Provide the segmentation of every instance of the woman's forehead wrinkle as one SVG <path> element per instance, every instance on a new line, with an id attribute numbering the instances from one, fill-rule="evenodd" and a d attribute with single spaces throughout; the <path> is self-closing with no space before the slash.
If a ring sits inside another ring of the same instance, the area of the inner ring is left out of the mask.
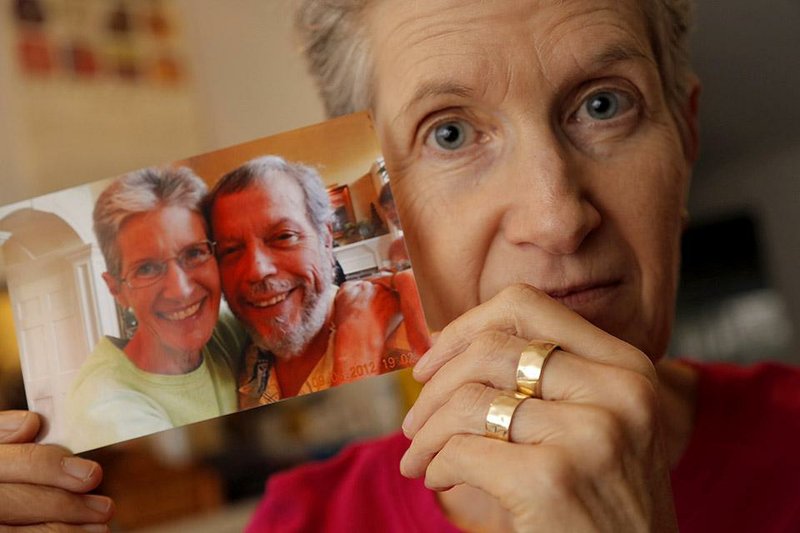
<path id="1" fill-rule="evenodd" d="M 653 59 L 644 28 L 637 27 L 644 22 L 639 10 L 634 15 L 630 2 L 593 0 L 561 4 L 559 9 L 540 1 L 511 3 L 508 9 L 495 10 L 496 4 L 481 2 L 462 3 L 462 8 L 447 10 L 448 2 L 434 2 L 416 4 L 399 16 L 374 19 L 373 38 L 381 37 L 375 43 L 381 70 L 375 101 L 393 93 L 391 107 L 382 109 L 389 113 L 387 124 L 397 126 L 412 115 L 411 111 L 427 100 L 450 96 L 463 100 L 491 98 L 495 102 L 504 101 L 520 90 L 529 95 L 530 90 L 547 86 L 554 92 L 577 77 L 601 70 L 609 64 L 636 58 Z M 530 51 L 527 55 L 507 57 L 496 52 L 511 40 Z M 398 6 L 385 4 L 392 14 Z M 539 84 L 530 76 L 533 72 L 540 80 Z"/>
<path id="2" fill-rule="evenodd" d="M 446 3 L 434 2 L 421 4 L 415 3 L 402 16 L 381 16 L 373 12 L 373 28 L 372 35 L 375 40 L 376 58 L 382 69 L 391 68 L 394 72 L 393 79 L 413 79 L 414 74 L 427 72 L 423 65 L 428 62 L 434 63 L 430 71 L 441 71 L 441 64 L 453 58 L 467 58 L 473 63 L 476 57 L 481 57 L 487 62 L 492 60 L 493 43 L 503 40 L 503 35 L 495 31 L 499 26 L 487 22 L 487 18 L 496 19 L 485 15 L 484 2 L 475 1 L 472 10 L 469 2 L 461 2 L 457 9 L 448 9 Z M 383 4 L 388 9 L 397 8 L 393 5 Z"/>
<path id="3" fill-rule="evenodd" d="M 574 10 L 563 14 L 557 19 L 546 25 L 545 30 L 534 34 L 535 48 L 540 58 L 543 74 L 552 86 L 555 76 L 550 71 L 556 68 L 563 71 L 567 60 L 571 60 L 577 69 L 583 72 L 598 70 L 611 63 L 636 58 L 652 59 L 648 56 L 649 45 L 630 23 L 631 18 L 624 18 L 627 22 L 621 22 L 619 7 L 624 4 L 620 2 L 617 9 L 602 7 L 580 11 Z"/>

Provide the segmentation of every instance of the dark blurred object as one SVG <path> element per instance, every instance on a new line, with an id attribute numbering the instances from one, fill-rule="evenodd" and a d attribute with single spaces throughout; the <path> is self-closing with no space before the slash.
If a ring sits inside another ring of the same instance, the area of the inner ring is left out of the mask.
<path id="1" fill-rule="evenodd" d="M 746 213 L 737 213 L 725 218 L 689 227 L 683 235 L 682 248 L 681 282 L 678 298 L 680 307 L 688 307 L 724 297 L 731 294 L 763 288 L 768 285 L 758 241 L 758 232 L 755 219 Z"/>
<path id="2" fill-rule="evenodd" d="M 45 13 L 39 0 L 16 0 L 14 10 L 16 17 L 19 21 L 31 24 L 42 24 L 45 20 Z"/>
<path id="3" fill-rule="evenodd" d="M 346 276 L 344 271 L 341 265 L 338 260 L 334 260 L 334 282 L 337 286 L 341 286 L 346 280 Z"/>
<path id="4" fill-rule="evenodd" d="M 669 353 L 705 360 L 722 360 L 740 363 L 746 363 L 767 359 L 791 360 L 790 353 L 793 337 L 792 327 L 785 301 L 772 285 L 760 246 L 761 236 L 757 220 L 751 213 L 733 213 L 725 217 L 693 225 L 684 234 L 682 245 L 681 283 L 678 291 L 676 321 Z"/>
<path id="5" fill-rule="evenodd" d="M 388 233 L 389 229 L 387 224 L 381 217 L 374 203 L 370 203 L 370 224 L 372 225 L 375 235 L 380 235 Z"/>
<path id="6" fill-rule="evenodd" d="M 27 405 L 23 381 L 21 372 L 17 369 L 17 371 L 0 368 L 0 410 L 6 410 L 19 409 L 23 410 L 27 409 Z"/>
<path id="7" fill-rule="evenodd" d="M 131 17 L 126 5 L 124 2 L 119 2 L 114 10 L 113 9 L 109 16 L 108 23 L 108 28 L 112 33 L 121 34 L 126 34 L 130 32 L 132 28 Z"/>

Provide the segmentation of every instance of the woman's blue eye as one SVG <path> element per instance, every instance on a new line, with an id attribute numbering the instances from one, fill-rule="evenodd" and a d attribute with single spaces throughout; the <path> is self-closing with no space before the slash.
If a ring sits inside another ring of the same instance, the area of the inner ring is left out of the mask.
<path id="1" fill-rule="evenodd" d="M 149 262 L 147 263 L 143 263 L 136 268 L 134 275 L 141 278 L 147 278 L 156 276 L 160 275 L 162 269 L 160 264 L 153 262 Z"/>
<path id="2" fill-rule="evenodd" d="M 455 150 L 459 148 L 465 143 L 467 135 L 463 124 L 456 122 L 446 122 L 436 127 L 434 131 L 434 136 L 436 144 L 440 147 L 446 150 Z"/>
<path id="3" fill-rule="evenodd" d="M 616 116 L 620 107 L 619 97 L 614 93 L 610 92 L 600 92 L 594 94 L 587 99 L 585 106 L 588 115 L 594 119 L 599 120 L 608 120 Z"/>

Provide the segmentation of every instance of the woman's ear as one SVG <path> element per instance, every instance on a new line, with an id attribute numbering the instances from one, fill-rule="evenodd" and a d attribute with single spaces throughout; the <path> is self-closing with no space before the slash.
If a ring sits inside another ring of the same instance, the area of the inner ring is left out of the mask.
<path id="1" fill-rule="evenodd" d="M 103 272 L 102 277 L 108 288 L 110 293 L 121 307 L 128 307 L 127 299 L 123 293 L 122 295 L 122 283 L 119 279 L 107 272 Z"/>

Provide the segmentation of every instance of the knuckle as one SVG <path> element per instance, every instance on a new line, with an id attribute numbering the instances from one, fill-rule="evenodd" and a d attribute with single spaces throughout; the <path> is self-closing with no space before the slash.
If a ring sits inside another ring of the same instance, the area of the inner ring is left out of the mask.
<path id="1" fill-rule="evenodd" d="M 621 385 L 623 389 L 621 411 L 626 420 L 631 424 L 636 431 L 646 431 L 654 425 L 657 418 L 659 402 L 656 385 L 641 374 L 629 372 L 624 375 Z"/>
<path id="2" fill-rule="evenodd" d="M 63 490 L 52 487 L 22 484 L 0 486 L 0 524 L 44 524 L 53 519 L 74 522 L 88 516 L 88 510 L 82 501 L 81 496 L 69 493 Z"/>
<path id="3" fill-rule="evenodd" d="M 658 379 L 654 364 L 646 354 L 632 346 L 630 348 L 631 371 L 632 370 L 644 377 L 652 383 L 657 383 Z"/>
<path id="4" fill-rule="evenodd" d="M 502 357 L 502 348 L 507 344 L 509 336 L 506 333 L 494 330 L 480 333 L 473 343 L 472 346 L 476 354 L 480 361 L 490 362 L 494 362 Z"/>
<path id="5" fill-rule="evenodd" d="M 47 458 L 46 450 L 43 450 L 44 446 L 31 443 L 25 443 L 23 444 L 13 445 L 10 451 L 14 460 L 21 469 L 28 470 L 31 466 L 41 465 Z"/>
<path id="6" fill-rule="evenodd" d="M 527 300 L 531 298 L 540 298 L 544 293 L 535 287 L 525 283 L 514 283 L 501 292 L 501 295 L 506 299 L 513 302 L 518 302 Z"/>
<path id="7" fill-rule="evenodd" d="M 461 460 L 468 454 L 467 447 L 468 439 L 466 435 L 457 434 L 449 438 L 443 449 L 445 452 L 444 457 L 447 461 L 448 464 L 460 464 Z"/>
<path id="8" fill-rule="evenodd" d="M 488 389 L 484 386 L 476 383 L 468 383 L 459 387 L 454 393 L 448 402 L 458 413 L 467 414 L 473 414 L 477 409 L 482 409 L 485 402 L 485 395 Z"/>
<path id="9" fill-rule="evenodd" d="M 575 469 L 571 463 L 566 453 L 560 449 L 556 448 L 551 450 L 542 464 L 538 466 L 537 471 L 538 477 L 543 489 L 541 493 L 546 495 L 552 500 L 560 500 L 568 496 L 573 493 L 578 484 Z"/>
<path id="10" fill-rule="evenodd" d="M 522 321 L 522 317 L 530 311 L 531 306 L 531 302 L 542 298 L 544 294 L 533 286 L 523 283 L 516 283 L 506 287 L 502 290 L 491 300 L 494 310 L 505 330 L 510 333 L 513 334 L 524 329 Z"/>
<path id="11" fill-rule="evenodd" d="M 585 456 L 597 471 L 606 472 L 617 469 L 620 464 L 625 453 L 627 440 L 620 420 L 610 412 L 604 410 L 596 409 L 584 424 L 585 432 L 584 436 L 588 445 L 587 449 L 592 451 Z"/>
<path id="12" fill-rule="evenodd" d="M 458 474 L 457 469 L 457 465 L 461 464 L 461 459 L 465 453 L 465 444 L 466 440 L 463 435 L 454 435 L 448 439 L 441 451 L 433 458 L 425 472 L 425 486 L 430 489 L 435 489 L 454 484 L 457 480 Z"/>

